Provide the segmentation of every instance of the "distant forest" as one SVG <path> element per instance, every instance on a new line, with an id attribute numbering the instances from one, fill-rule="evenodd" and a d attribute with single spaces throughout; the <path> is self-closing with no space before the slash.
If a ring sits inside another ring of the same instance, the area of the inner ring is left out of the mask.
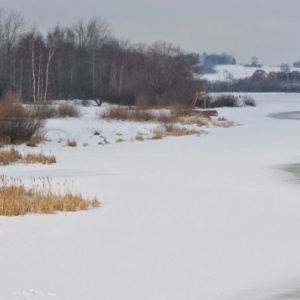
<path id="1" fill-rule="evenodd" d="M 287 80 L 283 85 L 282 80 L 268 79 L 260 82 L 242 80 L 231 82 L 223 82 L 213 83 L 202 81 L 199 74 L 214 72 L 214 66 L 221 64 L 236 64 L 236 60 L 229 54 L 186 53 L 180 47 L 161 41 L 149 45 L 141 44 L 133 44 L 128 41 L 114 36 L 110 23 L 100 18 L 94 18 L 86 22 L 80 20 L 71 26 L 65 27 L 57 26 L 49 30 L 46 35 L 40 33 L 37 27 L 29 27 L 27 22 L 21 14 L 13 11 L 7 12 L 0 9 L 0 99 L 8 91 L 13 91 L 17 98 L 22 101 L 39 103 L 54 99 L 93 99 L 96 105 L 101 105 L 103 101 L 111 103 L 150 105 L 167 105 L 173 103 L 191 104 L 196 94 L 204 89 L 211 91 L 300 91 L 299 82 Z M 296 62 L 295 66 L 300 66 L 300 62 Z"/>
<path id="2" fill-rule="evenodd" d="M 236 63 L 236 59 L 231 55 L 225 53 L 221 54 L 206 54 L 204 51 L 202 58 L 202 69 L 201 67 L 202 73 L 208 74 L 215 73 L 216 73 L 214 66 L 219 65 L 235 65 Z"/>
<path id="3" fill-rule="evenodd" d="M 271 72 L 268 74 L 262 70 L 258 69 L 251 77 L 242 79 L 233 79 L 229 81 L 218 81 L 214 82 L 204 81 L 204 87 L 207 92 L 296 92 L 300 92 L 300 71 L 291 71 L 288 69 L 283 69 L 278 72 Z"/>
<path id="4" fill-rule="evenodd" d="M 112 33 L 111 26 L 106 20 L 99 18 L 94 18 L 86 22 L 80 20 L 75 24 L 69 27 L 57 26 L 44 35 L 35 27 L 29 29 L 26 21 L 21 14 L 13 11 L 7 12 L 0 9 L 0 97 L 8 90 L 13 91 L 21 101 L 31 101 L 37 103 L 53 99 L 93 99 L 95 104 L 101 105 L 102 101 L 113 103 L 134 104 L 138 103 L 148 105 L 192 102 L 196 92 L 202 89 L 202 83 L 200 79 L 201 55 L 193 53 L 185 53 L 181 48 L 162 41 L 154 43 L 150 45 L 132 44 L 128 41 L 117 38 Z"/>

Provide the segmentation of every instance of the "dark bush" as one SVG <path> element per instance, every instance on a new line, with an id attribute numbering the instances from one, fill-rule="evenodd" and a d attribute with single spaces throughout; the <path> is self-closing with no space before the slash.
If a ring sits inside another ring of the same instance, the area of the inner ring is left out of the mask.
<path id="1" fill-rule="evenodd" d="M 0 103 L 0 139 L 2 143 L 9 144 L 16 144 L 25 142 L 30 139 L 37 134 L 43 129 L 44 125 L 44 121 L 41 120 L 34 117 L 34 115 L 31 110 L 24 107 L 20 104 L 5 100 Z"/>
<path id="2" fill-rule="evenodd" d="M 222 107 L 239 107 L 240 105 L 238 98 L 236 96 L 229 94 L 226 94 L 218 96 L 216 98 L 211 101 L 210 106 L 211 108 Z"/>
<path id="3" fill-rule="evenodd" d="M 112 94 L 108 94 L 104 97 L 103 98 L 103 102 L 107 102 L 113 104 L 126 105 L 131 106 L 136 104 L 136 98 L 134 94 L 128 93 L 110 93 Z"/>

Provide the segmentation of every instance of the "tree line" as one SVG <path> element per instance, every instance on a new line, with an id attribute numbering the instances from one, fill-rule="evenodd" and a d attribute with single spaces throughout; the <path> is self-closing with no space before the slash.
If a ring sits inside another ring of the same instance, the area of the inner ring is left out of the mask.
<path id="1" fill-rule="evenodd" d="M 235 65 L 236 63 L 236 59 L 231 55 L 226 53 L 218 54 L 208 54 L 204 52 L 202 56 L 202 72 L 206 74 L 209 74 L 216 73 L 214 66 L 219 65 Z"/>
<path id="2" fill-rule="evenodd" d="M 269 74 L 261 70 L 257 70 L 251 77 L 247 78 L 239 79 L 235 79 L 227 81 L 220 81 L 210 82 L 205 80 L 203 84 L 207 92 L 291 92 L 300 93 L 300 71 L 290 71 L 288 70 L 276 72 L 269 72 Z"/>
<path id="3" fill-rule="evenodd" d="M 202 89 L 199 78 L 200 68 L 200 62 L 199 55 L 184 52 L 181 48 L 162 41 L 156 42 L 150 45 L 132 44 L 126 40 L 115 37 L 112 31 L 110 23 L 101 18 L 94 18 L 86 22 L 80 20 L 72 26 L 63 27 L 59 26 L 49 30 L 46 35 L 41 34 L 36 27 L 29 28 L 26 21 L 21 14 L 13 11 L 7 12 L 0 9 L 0 98 L 7 90 L 13 90 L 22 101 L 31 101 L 38 103 L 53 99 L 92 99 L 96 105 L 101 105 L 102 101 L 126 104 L 165 105 L 175 102 L 183 103 L 191 103 L 196 92 Z"/>

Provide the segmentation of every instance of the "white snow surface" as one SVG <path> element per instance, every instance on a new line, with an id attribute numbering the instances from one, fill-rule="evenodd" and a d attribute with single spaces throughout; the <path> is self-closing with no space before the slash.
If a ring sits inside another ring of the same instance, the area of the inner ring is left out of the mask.
<path id="1" fill-rule="evenodd" d="M 162 140 L 154 140 L 114 143 L 117 133 L 129 139 L 137 131 L 149 130 L 153 124 L 138 124 L 130 122 L 113 122 L 99 121 L 95 112 L 106 108 L 82 108 L 82 118 L 50 120 L 47 125 L 50 140 L 36 149 L 19 146 L 23 152 L 42 151 L 46 154 L 54 154 L 58 162 L 50 166 L 18 164 L 0 167 L 1 173 L 9 177 L 18 177 L 30 186 L 30 177 L 48 176 L 61 183 L 67 179 L 73 190 L 82 192 L 84 196 L 91 197 L 97 195 L 102 204 L 100 208 L 79 212 L 48 215 L 28 215 L 16 217 L 0 217 L 0 300 L 40 299 L 71 300 L 151 300 L 294 299 L 299 298 L 300 280 L 300 183 L 290 174 L 282 170 L 283 165 L 300 162 L 300 120 L 285 120 L 270 118 L 267 114 L 300 110 L 300 94 L 252 94 L 258 107 L 226 108 L 218 109 L 220 115 L 236 122 L 238 126 L 230 128 L 208 128 L 209 133 L 203 136 L 169 137 Z M 100 137 L 93 134 L 97 129 L 112 142 L 104 146 L 98 145 Z M 64 147 L 64 141 L 69 138 L 79 142 L 76 148 Z"/>
<path id="2" fill-rule="evenodd" d="M 279 67 L 281 66 L 271 66 L 251 67 L 247 67 L 243 65 L 235 64 L 237 65 L 219 65 L 215 66 L 216 73 L 212 74 L 204 74 L 204 75 L 200 77 L 209 81 L 229 81 L 233 79 L 242 79 L 251 77 L 255 71 L 259 69 L 264 70 L 267 74 L 270 72 L 279 72 L 281 68 Z M 299 68 L 291 68 L 291 71 L 295 71 L 298 70 L 299 72 Z"/>

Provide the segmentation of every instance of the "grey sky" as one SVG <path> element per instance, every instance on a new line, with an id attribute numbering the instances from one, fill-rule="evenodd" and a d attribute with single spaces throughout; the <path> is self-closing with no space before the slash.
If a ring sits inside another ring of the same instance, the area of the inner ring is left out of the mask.
<path id="1" fill-rule="evenodd" d="M 12 9 L 21 13 L 31 24 L 35 24 L 43 33 L 58 24 L 63 25 L 71 25 L 81 19 L 88 20 L 93 17 L 102 17 L 111 24 L 116 37 L 128 38 L 132 43 L 140 42 L 149 43 L 159 40 L 167 41 L 180 46 L 186 51 L 214 53 L 220 53 L 225 52 L 233 55 L 239 63 L 251 63 L 251 56 L 257 56 L 260 63 L 278 65 L 284 62 L 291 63 L 300 59 L 300 42 L 298 41 L 300 24 L 299 14 L 300 10 L 300 0 L 125 0 L 11 0 L 0 0 L 0 7 L 7 11 Z"/>

